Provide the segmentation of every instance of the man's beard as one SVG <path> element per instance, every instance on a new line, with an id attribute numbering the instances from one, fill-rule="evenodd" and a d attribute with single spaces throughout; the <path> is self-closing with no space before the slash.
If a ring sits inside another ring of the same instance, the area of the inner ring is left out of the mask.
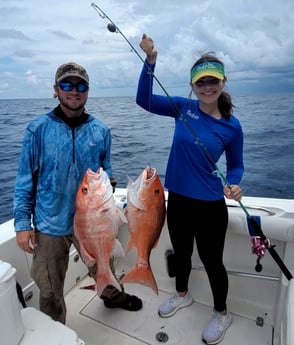
<path id="1" fill-rule="evenodd" d="M 60 101 L 60 102 L 63 106 L 64 107 L 69 110 L 71 111 L 75 111 L 82 110 L 84 109 L 85 105 L 84 103 L 80 103 L 79 105 L 74 107 L 69 105 L 68 102 Z"/>

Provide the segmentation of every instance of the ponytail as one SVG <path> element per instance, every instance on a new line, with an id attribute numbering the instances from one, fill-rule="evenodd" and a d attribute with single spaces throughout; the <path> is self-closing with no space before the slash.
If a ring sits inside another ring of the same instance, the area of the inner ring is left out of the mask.
<path id="1" fill-rule="evenodd" d="M 234 106 L 232 102 L 230 94 L 224 91 L 223 91 L 220 96 L 218 100 L 218 106 L 221 113 L 224 117 L 226 119 L 230 119 L 230 117 L 233 112 L 233 108 Z"/>

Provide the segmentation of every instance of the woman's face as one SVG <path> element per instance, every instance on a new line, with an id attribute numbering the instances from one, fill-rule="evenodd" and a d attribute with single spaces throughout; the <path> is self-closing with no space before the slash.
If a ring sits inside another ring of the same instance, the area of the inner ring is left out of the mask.
<path id="1" fill-rule="evenodd" d="M 201 78 L 196 82 L 192 84 L 190 84 L 192 89 L 199 101 L 204 103 L 207 104 L 211 104 L 216 103 L 218 99 L 223 90 L 226 79 L 222 80 L 218 79 L 214 77 L 207 77 L 209 76 Z"/>

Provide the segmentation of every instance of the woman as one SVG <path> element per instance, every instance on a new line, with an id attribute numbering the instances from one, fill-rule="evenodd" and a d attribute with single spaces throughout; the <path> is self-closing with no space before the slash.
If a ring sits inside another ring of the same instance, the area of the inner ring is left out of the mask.
<path id="1" fill-rule="evenodd" d="M 165 186 L 168 191 L 167 221 L 169 233 L 175 256 L 175 272 L 176 294 L 160 305 L 158 312 L 161 317 L 170 317 L 179 309 L 191 305 L 193 301 L 192 297 L 188 290 L 188 283 L 191 270 L 191 258 L 195 239 L 198 252 L 208 276 L 213 297 L 214 307 L 213 313 L 202 334 L 202 340 L 208 344 L 216 344 L 222 340 L 226 330 L 232 322 L 232 315 L 228 312 L 226 302 L 228 290 L 228 275 L 223 263 L 223 254 L 225 238 L 228 221 L 228 213 L 224 197 L 240 201 L 242 194 L 239 184 L 244 171 L 243 162 L 243 133 L 240 123 L 232 114 L 233 105 L 229 94 L 223 91 L 226 81 L 223 63 L 212 54 L 205 54 L 192 66 L 190 79 L 191 93 L 195 94 L 197 99 L 156 95 L 152 93 L 153 77 L 157 55 L 152 39 L 144 34 L 140 46 L 146 54 L 146 60 L 141 73 L 138 86 L 136 102 L 147 111 L 160 115 L 173 117 L 175 121 L 174 135 L 166 171 Z M 224 152 L 227 166 L 226 182 L 223 187 L 222 180 L 216 170 L 216 163 Z"/>

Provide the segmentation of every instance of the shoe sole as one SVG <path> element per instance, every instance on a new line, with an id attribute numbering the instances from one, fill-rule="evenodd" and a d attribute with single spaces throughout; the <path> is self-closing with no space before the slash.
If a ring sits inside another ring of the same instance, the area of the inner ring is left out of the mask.
<path id="1" fill-rule="evenodd" d="M 223 332 L 221 337 L 218 339 L 212 342 L 208 342 L 204 339 L 202 337 L 202 340 L 205 344 L 210 345 L 215 345 L 221 342 L 223 339 L 227 330 L 230 326 L 231 325 L 233 320 L 232 316 L 230 317 L 230 321 L 227 325 Z"/>
<path id="2" fill-rule="evenodd" d="M 161 314 L 159 310 L 158 311 L 158 315 L 163 318 L 167 318 L 172 316 L 179 310 L 187 307 L 191 305 L 192 305 L 193 301 L 193 299 L 190 301 L 188 301 L 190 302 L 184 305 L 182 305 L 174 309 L 171 313 L 167 314 Z"/>

